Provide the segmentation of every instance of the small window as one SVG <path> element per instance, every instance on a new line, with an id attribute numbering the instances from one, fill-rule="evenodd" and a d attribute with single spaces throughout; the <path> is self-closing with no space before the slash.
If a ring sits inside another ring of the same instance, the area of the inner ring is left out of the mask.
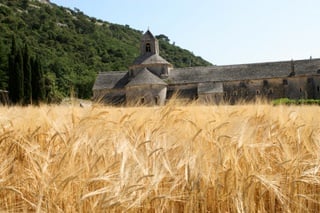
<path id="1" fill-rule="evenodd" d="M 302 88 L 299 88 L 300 94 L 302 92 Z"/>
<path id="2" fill-rule="evenodd" d="M 141 98 L 141 104 L 144 104 L 145 102 L 145 98 Z"/>
<path id="3" fill-rule="evenodd" d="M 288 80 L 286 79 L 283 80 L 283 85 L 288 85 Z"/>
<path id="4" fill-rule="evenodd" d="M 317 74 L 320 74 L 320 69 L 318 69 L 317 72 Z"/>
<path id="5" fill-rule="evenodd" d="M 273 94 L 273 89 L 269 89 L 269 94 Z"/>
<path id="6" fill-rule="evenodd" d="M 233 93 L 234 96 L 237 96 L 238 94 L 237 90 L 236 92 L 235 90 Z"/>
<path id="7" fill-rule="evenodd" d="M 147 43 L 146 46 L 146 52 L 151 52 L 151 47 L 150 43 Z"/>
<path id="8" fill-rule="evenodd" d="M 244 87 L 245 89 L 246 85 L 245 82 L 240 82 L 240 87 Z"/>
<path id="9" fill-rule="evenodd" d="M 318 85 L 317 88 L 317 92 L 320 92 L 320 87 Z"/>
<path id="10" fill-rule="evenodd" d="M 258 90 L 256 90 L 256 94 L 259 95 L 260 95 L 260 91 Z"/>
<path id="11" fill-rule="evenodd" d="M 267 80 L 263 80 L 263 86 L 268 86 L 268 81 Z"/>

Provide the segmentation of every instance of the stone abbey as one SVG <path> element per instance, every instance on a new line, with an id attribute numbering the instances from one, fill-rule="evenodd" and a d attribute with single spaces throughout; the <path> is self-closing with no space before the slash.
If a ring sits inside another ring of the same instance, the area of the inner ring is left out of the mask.
<path id="1" fill-rule="evenodd" d="M 110 104 L 139 103 L 149 105 L 162 105 L 176 93 L 178 94 L 178 98 L 193 100 L 197 100 L 207 103 L 216 103 L 225 102 L 233 104 L 240 100 L 247 101 L 255 100 L 257 98 L 265 98 L 270 100 L 279 98 L 302 99 L 320 99 L 320 59 L 297 60 L 261 63 L 219 66 L 175 68 L 168 62 L 160 56 L 158 41 L 149 30 L 142 37 L 140 47 L 140 56 L 133 62 L 128 71 L 103 72 L 99 73 L 93 87 L 94 100 L 101 101 Z"/>

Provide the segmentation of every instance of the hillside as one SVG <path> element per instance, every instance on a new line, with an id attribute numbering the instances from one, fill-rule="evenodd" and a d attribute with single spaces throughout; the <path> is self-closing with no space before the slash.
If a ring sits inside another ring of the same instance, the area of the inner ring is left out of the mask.
<path id="1" fill-rule="evenodd" d="M 72 10 L 54 4 L 42 3 L 38 1 L 24 0 L 0 0 L 0 30 L 1 34 L 0 39 L 0 89 L 7 89 L 8 79 L 8 55 L 10 51 L 12 36 L 15 36 L 17 44 L 21 49 L 27 43 L 32 55 L 40 57 L 46 78 L 57 95 L 61 97 L 70 95 L 70 91 L 74 91 L 80 98 L 87 98 L 91 97 L 91 90 L 96 74 L 101 71 L 125 70 L 139 54 L 139 42 L 143 32 L 126 26 L 111 23 L 87 16 L 82 12 L 76 8 Z M 159 39 L 161 54 L 176 67 L 197 66 L 202 66 L 211 64 L 199 57 L 194 56 L 190 51 L 181 48 L 172 44 L 167 36 L 163 35 L 158 35 Z"/>

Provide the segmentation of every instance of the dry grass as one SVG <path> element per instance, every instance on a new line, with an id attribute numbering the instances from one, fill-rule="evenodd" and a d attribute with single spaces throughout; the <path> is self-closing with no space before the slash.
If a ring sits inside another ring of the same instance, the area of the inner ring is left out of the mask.
<path id="1" fill-rule="evenodd" d="M 183 106 L 172 103 L 164 107 L 146 107 L 118 108 L 95 106 L 88 108 L 65 106 L 20 107 L 0 108 L 0 212 L 192 212 L 320 212 L 320 204 L 320 108 L 313 106 L 293 107 L 281 106 L 275 107 L 259 104 L 236 106 L 207 106 L 193 105 Z"/>

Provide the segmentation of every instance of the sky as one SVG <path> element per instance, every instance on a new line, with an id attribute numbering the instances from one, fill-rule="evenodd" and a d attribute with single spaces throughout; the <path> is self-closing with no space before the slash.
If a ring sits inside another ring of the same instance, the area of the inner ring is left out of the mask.
<path id="1" fill-rule="evenodd" d="M 113 23 L 124 25 L 128 25 L 132 28 L 143 31 L 149 29 L 155 35 L 163 34 L 169 37 L 170 41 L 183 48 L 188 50 L 214 64 L 219 65 L 266 62 L 272 61 L 320 58 L 320 0 L 314 0 L 161 0 L 157 1 L 153 0 L 51 0 L 52 3 L 72 9 L 77 8 L 89 16 Z"/>

